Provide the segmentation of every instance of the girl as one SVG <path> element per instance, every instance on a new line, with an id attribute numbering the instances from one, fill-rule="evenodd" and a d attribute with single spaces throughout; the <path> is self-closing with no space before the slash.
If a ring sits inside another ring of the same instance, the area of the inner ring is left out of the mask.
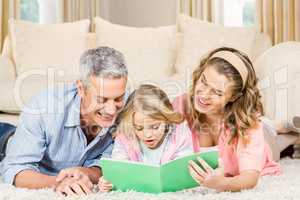
<path id="1" fill-rule="evenodd" d="M 262 105 L 260 99 L 260 95 L 257 86 L 257 79 L 251 62 L 247 56 L 238 50 L 224 47 L 215 50 L 210 53 L 201 62 L 199 66 L 193 73 L 192 86 L 188 94 L 179 97 L 173 102 L 174 109 L 182 113 L 186 119 L 192 132 L 193 148 L 195 152 L 200 152 L 204 147 L 218 146 L 220 157 L 220 163 L 223 168 L 224 173 L 217 175 L 203 160 L 199 160 L 205 170 L 202 170 L 195 162 L 190 162 L 189 169 L 192 177 L 201 185 L 221 191 L 238 191 L 245 189 L 253 188 L 257 183 L 260 176 L 267 175 L 277 175 L 281 173 L 279 165 L 272 160 L 272 155 L 269 147 L 265 141 L 260 117 L 263 113 Z"/>
<path id="2" fill-rule="evenodd" d="M 193 153 L 191 135 L 189 128 L 186 123 L 183 123 L 184 119 L 180 113 L 174 112 L 171 104 L 166 94 L 160 89 L 151 85 L 142 85 L 131 94 L 123 110 L 119 116 L 120 122 L 117 130 L 118 134 L 115 140 L 114 147 L 111 158 L 145 163 L 159 165 L 184 155 Z M 102 178 L 101 178 L 98 185 L 100 190 L 104 192 L 112 190 L 112 185 Z"/>

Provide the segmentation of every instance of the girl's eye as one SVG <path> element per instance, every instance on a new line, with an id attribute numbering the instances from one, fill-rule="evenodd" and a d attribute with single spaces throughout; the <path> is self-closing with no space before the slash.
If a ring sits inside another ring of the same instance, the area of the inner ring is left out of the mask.
<path id="1" fill-rule="evenodd" d="M 154 124 L 156 125 L 152 125 L 150 128 L 154 130 L 155 130 L 159 129 L 160 125 L 161 124 Z"/>

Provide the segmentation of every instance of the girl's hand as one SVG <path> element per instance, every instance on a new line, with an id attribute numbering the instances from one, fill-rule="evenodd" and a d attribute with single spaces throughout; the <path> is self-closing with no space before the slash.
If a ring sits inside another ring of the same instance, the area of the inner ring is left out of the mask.
<path id="1" fill-rule="evenodd" d="M 102 192 L 108 192 L 112 190 L 113 186 L 112 184 L 104 179 L 103 176 L 99 179 L 98 185 L 99 191 Z"/>
<path id="2" fill-rule="evenodd" d="M 208 188 L 211 188 L 216 190 L 219 192 L 225 191 L 225 187 L 226 178 L 220 170 L 215 170 L 210 167 L 202 158 L 199 157 L 197 158 L 204 170 L 198 165 L 193 161 L 190 161 L 188 166 L 190 173 L 192 177 L 198 184 Z"/>

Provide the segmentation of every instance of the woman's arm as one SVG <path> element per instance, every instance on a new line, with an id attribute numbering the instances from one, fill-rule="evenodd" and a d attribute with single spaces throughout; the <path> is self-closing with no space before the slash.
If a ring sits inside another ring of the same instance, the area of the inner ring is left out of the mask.
<path id="1" fill-rule="evenodd" d="M 219 192 L 230 191 L 235 192 L 240 191 L 244 189 L 250 189 L 254 188 L 257 184 L 260 175 L 259 171 L 255 170 L 248 170 L 242 171 L 239 175 L 232 177 L 225 177 L 224 174 L 219 174 L 215 173 L 218 171 L 212 169 L 205 161 L 200 158 L 198 159 L 202 166 L 203 166 L 204 170 L 198 165 L 194 162 L 190 161 L 189 165 L 189 169 L 190 173 L 193 178 L 198 184 L 209 188 L 214 189 Z"/>
<path id="2" fill-rule="evenodd" d="M 208 178 L 204 180 L 202 186 L 214 189 L 219 192 L 229 191 L 234 192 L 238 192 L 245 189 L 252 189 L 256 186 L 259 179 L 259 172 L 254 170 L 248 170 L 243 172 L 239 175 L 232 177 L 226 177 L 223 175 L 213 176 Z"/>

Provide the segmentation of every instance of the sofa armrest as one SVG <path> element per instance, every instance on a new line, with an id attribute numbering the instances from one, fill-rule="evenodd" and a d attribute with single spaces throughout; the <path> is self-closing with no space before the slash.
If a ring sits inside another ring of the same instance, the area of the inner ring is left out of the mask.
<path id="1" fill-rule="evenodd" d="M 300 129 L 293 126 L 293 118 L 296 116 L 300 116 L 300 87 L 299 83 L 300 79 L 300 69 L 299 65 L 300 49 L 300 42 L 285 42 L 274 46 L 262 54 L 254 63 L 254 67 L 260 83 L 258 85 L 262 96 L 262 100 L 266 116 L 276 122 L 276 124 L 282 124 L 282 126 L 287 128 L 291 131 L 300 133 Z"/>
<path id="2" fill-rule="evenodd" d="M 0 81 L 14 81 L 16 78 L 16 74 L 15 67 L 13 63 L 9 58 L 2 56 L 0 56 Z"/>

